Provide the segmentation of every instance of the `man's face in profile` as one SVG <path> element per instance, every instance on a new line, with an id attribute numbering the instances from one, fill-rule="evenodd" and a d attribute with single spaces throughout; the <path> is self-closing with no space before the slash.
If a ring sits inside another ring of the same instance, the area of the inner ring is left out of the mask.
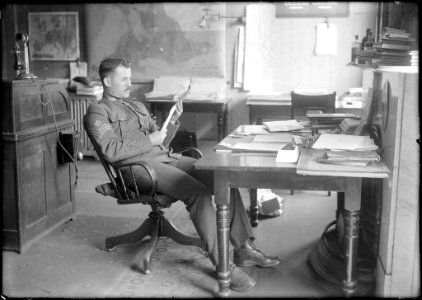
<path id="1" fill-rule="evenodd" d="M 113 73 L 110 74 L 108 78 L 108 83 L 109 92 L 114 96 L 120 98 L 128 98 L 130 94 L 131 84 L 131 69 L 123 66 L 118 66 Z"/>

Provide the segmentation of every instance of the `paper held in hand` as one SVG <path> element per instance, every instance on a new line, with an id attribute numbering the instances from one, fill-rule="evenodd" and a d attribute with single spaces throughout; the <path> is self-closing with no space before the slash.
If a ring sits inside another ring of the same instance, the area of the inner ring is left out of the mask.
<path id="1" fill-rule="evenodd" d="M 167 127 L 172 117 L 176 111 L 176 107 L 178 103 L 177 101 L 176 105 L 175 103 L 170 110 L 170 111 L 167 118 L 163 124 L 163 125 L 160 131 L 164 131 Z"/>

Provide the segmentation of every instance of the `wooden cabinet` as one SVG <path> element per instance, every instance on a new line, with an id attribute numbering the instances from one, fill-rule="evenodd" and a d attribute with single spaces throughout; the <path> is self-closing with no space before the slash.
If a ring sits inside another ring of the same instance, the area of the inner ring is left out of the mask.
<path id="1" fill-rule="evenodd" d="M 71 131 L 74 123 L 70 116 L 70 109 L 67 90 L 58 83 L 41 80 L 17 80 L 3 83 L 3 128 L 2 132 L 3 150 L 3 249 L 24 252 L 35 239 L 66 220 L 71 219 L 74 213 L 74 168 L 69 163 L 59 164 L 57 159 L 58 143 L 58 132 L 64 132 Z"/>
<path id="2" fill-rule="evenodd" d="M 414 297 L 419 295 L 420 289 L 420 279 L 419 274 L 420 268 L 419 245 L 419 183 L 420 179 L 419 168 L 420 163 L 419 158 L 420 151 L 419 144 L 420 134 L 418 104 L 418 74 L 391 72 L 367 71 L 374 73 L 366 77 L 372 79 L 372 85 L 377 106 L 374 122 L 381 126 L 383 151 L 382 158 L 388 166 L 391 172 L 389 178 L 383 180 L 383 188 L 381 222 L 377 269 L 376 290 L 377 296 L 386 297 Z"/>

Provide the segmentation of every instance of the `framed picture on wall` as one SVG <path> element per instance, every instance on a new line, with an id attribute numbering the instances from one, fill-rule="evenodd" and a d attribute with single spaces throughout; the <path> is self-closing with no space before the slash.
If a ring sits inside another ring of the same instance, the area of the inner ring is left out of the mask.
<path id="1" fill-rule="evenodd" d="M 29 49 L 31 61 L 32 60 L 74 61 L 80 57 L 79 40 L 79 23 L 78 12 L 30 12 L 28 15 Z"/>

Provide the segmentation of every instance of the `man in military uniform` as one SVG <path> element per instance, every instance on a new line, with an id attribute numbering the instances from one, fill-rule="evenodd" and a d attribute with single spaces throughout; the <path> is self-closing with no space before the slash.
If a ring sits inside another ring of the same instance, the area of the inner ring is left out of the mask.
<path id="1" fill-rule="evenodd" d="M 182 101 L 178 102 L 174 113 L 166 129 L 160 131 L 158 127 L 150 116 L 145 106 L 140 102 L 128 100 L 131 86 L 131 74 L 130 63 L 127 59 L 115 58 L 106 58 L 100 64 L 99 73 L 104 89 L 103 99 L 90 105 L 84 119 L 84 127 L 93 139 L 95 144 L 107 161 L 126 163 L 140 161 L 147 161 L 154 170 L 157 176 L 159 192 L 184 202 L 205 249 L 214 265 L 218 263 L 218 256 L 216 224 L 216 212 L 212 203 L 213 185 L 213 173 L 194 169 L 193 165 L 196 159 L 175 153 L 168 146 L 180 124 L 178 120 L 183 111 Z M 253 245 L 253 232 L 239 192 L 237 188 L 231 201 L 230 212 L 230 240 L 234 248 L 234 264 L 230 264 L 231 280 L 230 289 L 237 291 L 244 291 L 255 285 L 255 280 L 235 266 L 252 266 L 269 267 L 277 265 L 280 261 L 277 257 L 268 257 Z M 135 178 L 140 181 L 139 186 L 144 186 L 150 179 L 143 168 L 138 168 L 135 173 Z"/>

